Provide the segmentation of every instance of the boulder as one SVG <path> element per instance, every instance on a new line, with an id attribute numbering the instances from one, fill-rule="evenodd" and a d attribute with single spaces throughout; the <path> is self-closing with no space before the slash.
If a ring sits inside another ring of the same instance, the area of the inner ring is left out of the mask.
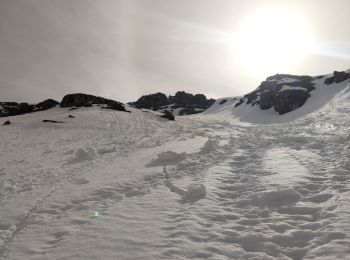
<path id="1" fill-rule="evenodd" d="M 7 120 L 7 121 L 4 122 L 3 125 L 10 125 L 11 123 L 11 122 Z"/>
<path id="2" fill-rule="evenodd" d="M 276 112 L 277 112 L 281 115 L 287 113 L 296 109 L 302 106 L 310 96 L 310 94 L 306 91 L 298 89 L 294 90 L 290 89 L 288 90 L 280 91 L 276 97 L 274 108 Z"/>
<path id="3" fill-rule="evenodd" d="M 70 118 L 76 118 L 72 115 L 67 116 Z"/>
<path id="4" fill-rule="evenodd" d="M 170 112 L 167 110 L 166 109 L 163 113 L 165 114 L 159 117 L 165 118 L 169 120 L 174 121 L 175 119 L 174 115 Z"/>

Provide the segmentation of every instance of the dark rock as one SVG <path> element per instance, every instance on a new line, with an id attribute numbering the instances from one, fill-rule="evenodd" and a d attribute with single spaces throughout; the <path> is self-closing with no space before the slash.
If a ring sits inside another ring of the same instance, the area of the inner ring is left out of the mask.
<path id="1" fill-rule="evenodd" d="M 67 116 L 70 118 L 76 118 L 72 115 Z"/>
<path id="2" fill-rule="evenodd" d="M 41 122 L 55 123 L 65 123 L 63 121 L 49 120 L 44 120 Z"/>
<path id="3" fill-rule="evenodd" d="M 222 105 L 226 103 L 227 101 L 228 100 L 224 99 L 220 101 L 219 104 L 220 105 Z"/>
<path id="4" fill-rule="evenodd" d="M 175 103 L 174 108 L 181 108 L 179 107 L 187 108 L 192 107 L 200 109 L 206 109 L 210 107 L 215 101 L 216 100 L 210 99 L 208 100 L 205 95 L 201 94 L 192 95 L 192 94 L 184 92 L 185 91 L 180 91 L 175 94 L 175 96 L 169 96 L 169 102 L 171 103 Z"/>
<path id="5" fill-rule="evenodd" d="M 263 110 L 268 109 L 274 106 L 276 101 L 276 93 L 274 92 L 268 91 L 270 90 L 264 90 L 260 95 L 260 102 L 259 100 L 260 108 Z"/>
<path id="6" fill-rule="evenodd" d="M 7 120 L 7 121 L 4 122 L 3 125 L 10 125 L 11 123 L 11 122 Z"/>
<path id="7" fill-rule="evenodd" d="M 316 78 L 309 76 L 299 76 L 287 74 L 276 74 L 276 75 L 269 77 L 259 85 L 257 89 L 243 96 L 234 106 L 237 107 L 244 103 L 253 106 L 258 104 L 262 110 L 268 109 L 272 107 L 281 114 L 289 112 L 298 107 L 302 103 L 310 96 L 308 93 L 315 89 L 313 81 Z M 284 86 L 289 87 L 287 92 L 281 91 Z M 282 100 L 287 100 L 285 106 L 282 105 Z M 299 89 L 304 87 L 305 91 Z"/>
<path id="8" fill-rule="evenodd" d="M 76 110 L 79 108 L 77 107 L 73 107 L 67 110 L 70 110 L 68 111 Z"/>
<path id="9" fill-rule="evenodd" d="M 106 109 L 107 108 L 114 109 L 120 111 L 126 111 L 126 110 L 123 104 L 119 102 L 113 100 L 107 99 L 101 97 L 85 94 L 79 93 L 75 93 L 77 94 L 69 94 L 65 96 L 62 100 L 60 104 L 61 107 L 89 107 L 93 105 L 94 104 L 100 104 L 107 105 Z"/>
<path id="10" fill-rule="evenodd" d="M 33 112 L 38 111 L 42 111 L 50 109 L 58 105 L 60 103 L 52 99 L 48 99 L 46 100 L 45 100 L 35 105 L 34 104 Z"/>
<path id="11" fill-rule="evenodd" d="M 202 112 L 203 111 L 211 106 L 216 100 L 211 99 L 207 99 L 205 95 L 199 94 L 194 95 L 183 91 L 179 91 L 173 96 L 168 97 L 162 93 L 157 93 L 143 96 L 136 101 L 128 104 L 140 109 L 144 108 L 145 109 L 151 109 L 157 111 L 165 109 L 169 109 L 170 106 L 171 111 L 178 108 L 183 108 L 181 111 L 183 110 L 182 114 L 184 115 Z"/>
<path id="12" fill-rule="evenodd" d="M 310 81 L 314 80 L 314 78 L 310 76 L 304 75 L 299 75 L 283 74 L 276 74 L 276 75 L 268 77 L 266 80 L 268 81 L 275 80 L 279 80 L 277 81 L 287 78 L 294 79 L 298 81 Z"/>
<path id="13" fill-rule="evenodd" d="M 0 102 L 1 109 L 0 110 L 0 117 L 4 117 L 11 116 L 19 115 L 32 112 L 33 108 L 33 105 L 29 105 L 28 103 L 24 103 L 8 102 Z"/>
<path id="14" fill-rule="evenodd" d="M 158 93 L 147 95 L 145 95 L 140 98 L 135 102 L 129 103 L 133 106 L 140 109 L 144 108 L 145 109 L 158 110 L 162 107 L 168 105 L 169 103 L 167 96 L 165 94 L 158 92 Z"/>
<path id="15" fill-rule="evenodd" d="M 235 107 L 237 107 L 243 104 L 245 100 L 243 99 L 245 98 L 241 98 L 239 101 L 239 103 L 238 101 L 235 105 Z"/>
<path id="16" fill-rule="evenodd" d="M 129 112 L 131 111 L 126 111 L 126 110 L 123 104 L 116 101 L 110 101 L 110 102 L 105 105 L 107 106 L 103 106 L 100 108 L 105 109 L 110 109 L 120 111 Z"/>
<path id="17" fill-rule="evenodd" d="M 174 115 L 170 112 L 167 110 L 166 109 L 163 113 L 165 114 L 159 117 L 165 118 L 169 120 L 174 121 L 175 119 Z"/>
<path id="18" fill-rule="evenodd" d="M 28 103 L 20 103 L 18 106 L 18 114 L 22 114 L 29 113 L 33 111 L 33 105 L 29 105 Z"/>
<path id="19" fill-rule="evenodd" d="M 310 95 L 307 91 L 299 90 L 301 89 L 297 89 L 295 90 L 286 90 L 279 92 L 276 96 L 276 101 L 274 107 L 275 111 L 276 111 L 281 115 L 287 113 L 296 109 L 302 106 L 310 96 Z"/>
<path id="20" fill-rule="evenodd" d="M 333 76 L 330 77 L 325 79 L 324 83 L 328 85 L 335 83 L 339 83 L 344 81 L 350 78 L 350 73 L 348 73 L 344 71 L 338 72 L 339 71 L 334 71 Z"/>

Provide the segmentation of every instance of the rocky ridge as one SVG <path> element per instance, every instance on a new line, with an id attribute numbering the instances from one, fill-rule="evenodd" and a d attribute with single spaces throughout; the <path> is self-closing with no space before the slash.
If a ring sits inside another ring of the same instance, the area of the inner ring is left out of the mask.
<path id="1" fill-rule="evenodd" d="M 206 95 L 200 94 L 196 94 L 194 95 L 183 91 L 179 91 L 173 96 L 168 97 L 163 93 L 160 92 L 143 96 L 136 101 L 128 103 L 133 107 L 141 109 L 150 109 L 156 111 L 164 112 L 166 110 L 172 113 L 176 113 L 178 115 L 185 115 L 201 113 L 212 105 L 216 101 L 213 99 L 207 99 Z"/>
<path id="2" fill-rule="evenodd" d="M 258 88 L 240 98 L 235 105 L 235 108 L 243 104 L 251 104 L 251 106 L 258 105 L 263 110 L 272 108 L 281 115 L 292 111 L 304 105 L 307 100 L 311 95 L 310 94 L 315 88 L 315 81 L 322 81 L 327 86 L 335 83 L 339 83 L 349 79 L 350 75 L 349 71 L 341 71 L 343 72 L 334 71 L 332 75 L 326 76 L 318 76 L 314 77 L 310 76 L 301 76 L 286 74 L 277 74 L 268 78 L 260 84 Z"/>

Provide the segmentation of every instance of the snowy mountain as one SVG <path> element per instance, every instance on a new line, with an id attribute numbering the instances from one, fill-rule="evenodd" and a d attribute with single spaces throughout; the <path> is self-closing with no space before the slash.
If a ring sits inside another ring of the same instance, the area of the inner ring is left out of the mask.
<path id="1" fill-rule="evenodd" d="M 1 118 L 0 124 L 10 119 L 11 125 L 0 125 L 0 260 L 34 259 L 266 259 L 350 259 L 350 153 L 350 96 L 349 79 L 342 81 L 334 74 L 305 81 L 285 76 L 271 78 L 266 81 L 276 81 L 278 87 L 283 84 L 276 94 L 295 88 L 310 94 L 304 105 L 288 113 L 280 115 L 273 108 L 261 110 L 262 86 L 253 94 L 244 97 L 220 99 L 204 113 L 176 118 L 175 122 L 158 117 L 159 112 L 146 111 L 123 105 L 130 113 L 112 109 L 102 109 L 96 104 L 88 105 L 94 97 L 78 96 L 66 98 L 67 106 L 57 106 L 48 110 Z M 286 85 L 287 82 L 299 82 L 296 86 Z M 313 83 L 314 90 L 305 87 Z"/>
<path id="2" fill-rule="evenodd" d="M 253 91 L 241 97 L 232 97 L 219 99 L 205 112 L 208 116 L 219 117 L 223 120 L 237 120 L 241 122 L 258 123 L 273 123 L 290 121 L 317 110 L 323 106 L 350 83 L 350 70 L 342 72 L 336 71 L 332 74 L 317 76 L 313 77 L 309 76 L 300 76 L 285 74 L 279 74 L 269 77 L 261 83 L 259 87 Z"/>

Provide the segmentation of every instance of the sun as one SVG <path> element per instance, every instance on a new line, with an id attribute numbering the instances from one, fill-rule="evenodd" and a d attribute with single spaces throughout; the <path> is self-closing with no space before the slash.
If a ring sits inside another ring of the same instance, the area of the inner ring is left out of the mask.
<path id="1" fill-rule="evenodd" d="M 234 45 L 237 60 L 240 65 L 247 73 L 259 76 L 267 76 L 271 74 L 282 73 L 286 73 L 292 71 L 312 49 L 312 43 L 311 34 L 306 22 L 296 15 L 287 10 L 275 8 L 268 8 L 258 11 L 252 14 L 244 20 L 239 26 L 235 35 Z"/>

